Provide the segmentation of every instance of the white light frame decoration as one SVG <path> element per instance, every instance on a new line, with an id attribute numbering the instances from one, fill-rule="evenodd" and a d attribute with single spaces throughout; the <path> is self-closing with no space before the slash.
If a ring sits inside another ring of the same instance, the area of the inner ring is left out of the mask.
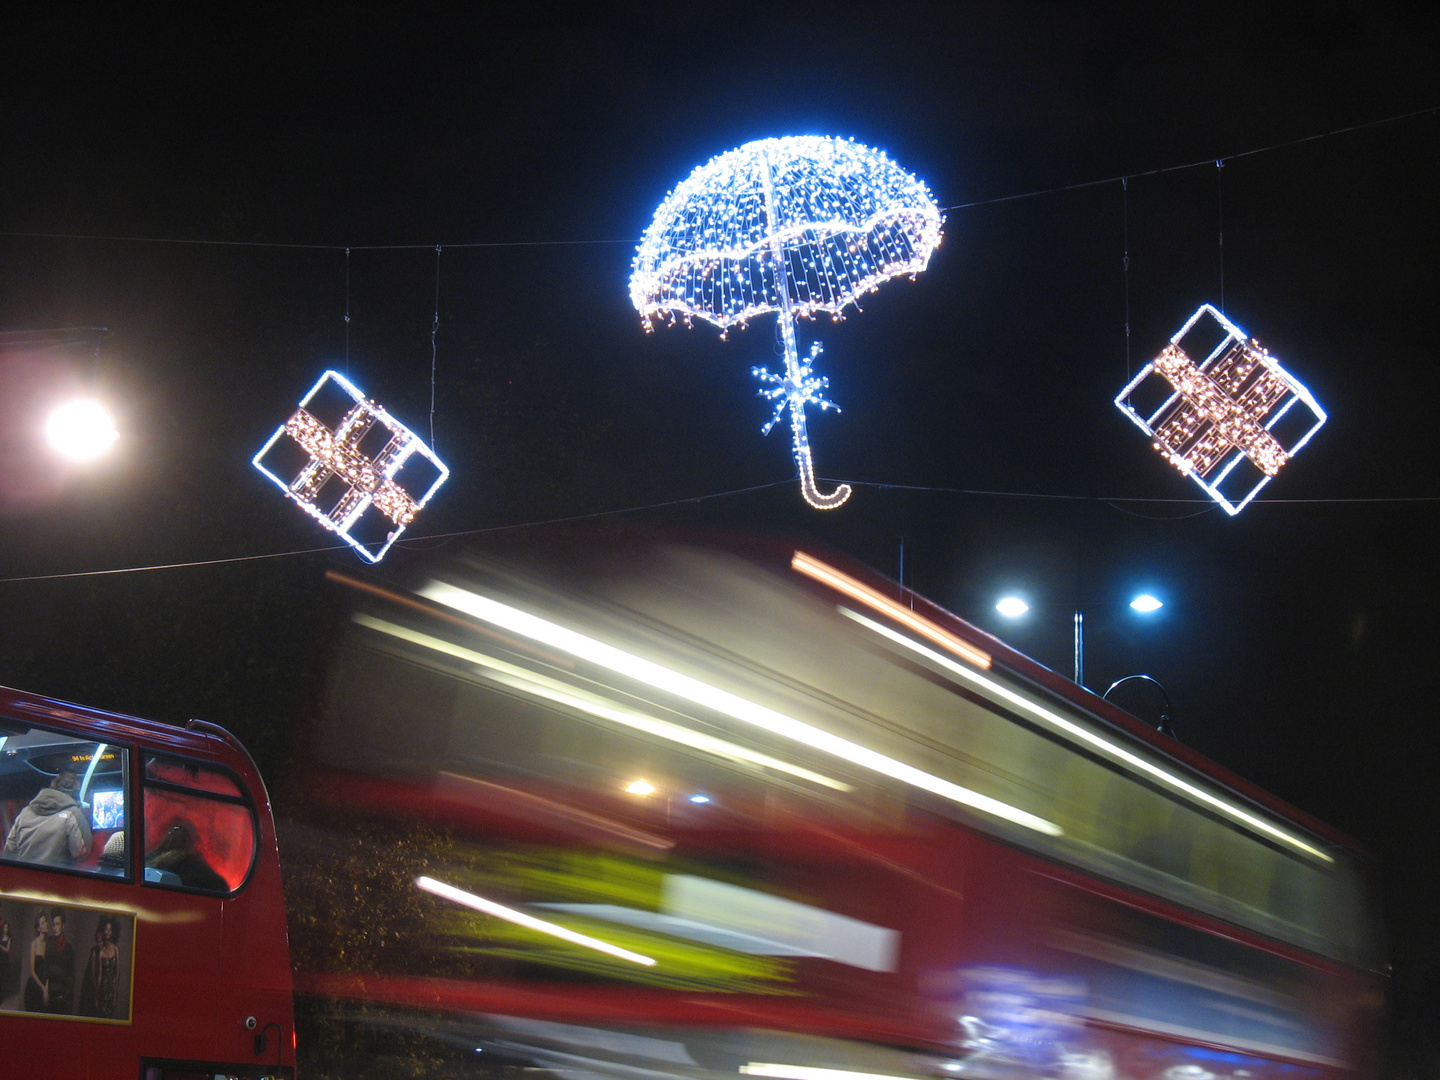
<path id="1" fill-rule="evenodd" d="M 852 487 L 842 484 L 826 495 L 817 490 L 804 410 L 809 404 L 840 411 L 821 394 L 829 382 L 814 372 L 818 343 L 806 364 L 799 358 L 794 321 L 827 312 L 836 319 L 889 278 L 923 272 L 942 235 L 943 218 L 927 186 L 880 151 L 848 139 L 821 136 L 792 136 L 752 141 L 697 168 L 663 200 L 636 250 L 629 293 L 647 331 L 657 322 L 704 320 L 724 330 L 766 313 L 777 313 L 786 363 L 783 376 L 758 367 L 751 370 L 767 386 L 759 392 L 775 404 L 776 415 L 763 429 L 766 434 L 787 409 L 802 495 L 814 509 L 835 509 L 849 498 Z"/>
<path id="2" fill-rule="evenodd" d="M 1160 353 L 1115 397 L 1115 405 L 1152 439 L 1152 446 L 1182 473 L 1189 476 L 1231 516 L 1238 514 L 1311 439 L 1328 418 L 1314 397 L 1259 344 L 1208 302 L 1200 306 Z M 1282 445 L 1272 430 L 1297 404 L 1308 410 L 1313 421 L 1289 446 Z M 1206 322 L 1222 334 L 1219 341 L 1198 364 L 1182 347 L 1181 341 Z M 1261 475 L 1246 491 L 1228 494 L 1221 488 L 1237 466 L 1248 460 Z M 1137 390 L 1161 380 L 1162 404 L 1144 416 L 1133 400 Z"/>
<path id="3" fill-rule="evenodd" d="M 291 417 L 280 426 L 252 460 L 252 464 L 317 521 L 349 543 L 363 559 L 378 563 L 448 477 L 449 470 L 420 438 L 338 372 L 328 369 L 299 403 Z M 333 430 L 307 409 L 315 398 L 325 390 L 339 390 L 353 402 Z M 402 470 L 417 454 L 434 466 L 437 476 L 421 495 L 407 489 L 398 477 Z M 278 474 L 279 464 L 265 462 L 284 438 L 299 447 L 309 458 L 288 481 Z M 372 508 L 392 525 L 382 541 L 365 541 L 351 533 Z M 377 425 L 389 433 L 389 439 L 371 453 L 362 450 L 361 444 Z M 317 501 L 331 480 L 338 480 L 345 488 L 328 507 Z"/>

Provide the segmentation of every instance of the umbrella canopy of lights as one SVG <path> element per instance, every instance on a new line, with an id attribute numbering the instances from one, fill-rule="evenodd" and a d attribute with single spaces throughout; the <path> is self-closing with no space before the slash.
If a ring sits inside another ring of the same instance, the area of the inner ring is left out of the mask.
<path id="1" fill-rule="evenodd" d="M 826 495 L 817 491 L 805 420 L 805 405 L 836 408 L 820 394 L 829 381 L 813 372 L 820 350 L 817 342 L 805 362 L 798 355 L 794 320 L 827 312 L 835 318 L 891 277 L 922 272 L 940 241 L 943 219 L 926 186 L 879 151 L 845 138 L 794 136 L 754 141 L 715 158 L 692 173 L 660 205 L 636 252 L 630 285 L 631 299 L 648 331 L 658 321 L 702 319 L 724 330 L 766 313 L 776 312 L 787 364 L 783 377 L 757 367 L 753 372 L 771 388 L 760 391 L 776 403 L 775 415 L 763 429 L 767 434 L 788 407 L 794 452 L 805 500 L 818 509 L 837 508 L 851 495 L 847 484 Z"/>

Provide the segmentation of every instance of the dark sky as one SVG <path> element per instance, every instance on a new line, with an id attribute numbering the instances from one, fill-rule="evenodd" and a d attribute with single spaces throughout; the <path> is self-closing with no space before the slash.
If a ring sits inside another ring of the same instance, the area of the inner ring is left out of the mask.
<path id="1" fill-rule="evenodd" d="M 1398 1067 L 1439 1068 L 1440 956 L 1429 871 L 1440 832 L 1434 789 L 1438 502 L 1434 428 L 1440 112 L 1384 121 L 1440 106 L 1440 21 L 1421 6 L 1345 3 L 1292 11 L 1157 6 L 729 4 L 599 7 L 587 15 L 544 4 L 443 15 L 401 8 L 258 20 L 171 8 L 143 18 L 5 14 L 0 129 L 0 331 L 105 325 L 104 342 L 2 350 L 0 545 L 5 579 L 317 549 L 329 540 L 250 468 L 249 458 L 325 366 L 344 367 L 348 244 L 351 375 L 406 423 L 427 431 L 436 252 L 441 252 L 435 438 L 454 475 L 410 535 L 476 530 L 778 485 L 635 515 L 638 520 L 790 533 L 823 541 L 897 575 L 903 535 L 908 584 L 1065 672 L 1072 610 L 1087 611 L 1088 685 L 1145 670 L 1169 689 L 1183 740 L 1355 835 L 1378 853 L 1397 963 Z M 800 504 L 782 431 L 764 439 L 750 366 L 772 359 L 770 322 L 723 340 L 709 327 L 643 334 L 625 289 L 635 242 L 665 193 L 700 162 L 753 138 L 790 133 L 842 134 L 882 148 L 928 183 L 948 213 L 945 242 L 919 280 L 890 282 L 846 323 L 816 327 L 841 415 L 811 421 L 820 474 L 858 483 L 852 504 L 824 518 Z M 170 720 L 206 715 L 277 756 L 325 565 L 356 565 L 346 552 L 184 569 L 0 584 L 0 682 Z M 1154 454 L 1110 399 L 1202 301 L 1220 302 L 1222 213 L 1226 311 L 1312 389 L 1331 421 L 1254 506 L 1229 519 Z M 36 387 L 60 375 L 97 386 L 121 414 L 119 452 L 91 470 L 59 477 L 30 447 Z M 1008 587 L 1027 587 L 1038 603 L 1028 624 L 1002 628 L 990 605 Z M 1123 606 L 1139 585 L 1168 601 L 1144 627 Z M 199 245 L 24 237 L 18 233 L 226 241 Z M 1124 247 L 1127 196 L 1131 357 L 1126 357 Z M 434 543 L 416 540 L 390 558 L 423 558 Z"/>

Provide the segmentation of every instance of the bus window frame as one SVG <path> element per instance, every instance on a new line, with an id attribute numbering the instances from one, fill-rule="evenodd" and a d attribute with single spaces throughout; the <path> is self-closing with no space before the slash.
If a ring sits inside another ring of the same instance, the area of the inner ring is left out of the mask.
<path id="1" fill-rule="evenodd" d="M 97 865 L 89 868 L 26 860 L 7 855 L 3 850 L 4 839 L 0 837 L 0 865 L 80 878 L 91 881 L 98 880 L 130 885 L 137 882 L 132 844 L 140 811 L 133 798 L 135 787 L 134 769 L 139 756 L 133 743 L 113 742 L 104 738 L 94 737 L 88 732 L 78 734 L 72 731 L 59 730 L 43 723 L 38 724 L 0 714 L 0 722 L 24 726 L 29 730 L 38 730 L 82 743 L 88 742 L 96 746 L 103 743 L 108 748 L 121 750 L 129 755 L 125 767 L 119 771 L 123 779 L 126 806 L 124 826 L 117 831 L 125 836 L 126 859 L 120 874 L 105 872 Z M 25 763 L 43 776 L 52 775 L 44 770 L 35 768 L 28 757 Z"/>
<path id="2" fill-rule="evenodd" d="M 262 835 L 259 816 L 249 788 L 235 771 L 220 763 L 174 753 L 166 749 L 145 747 L 145 761 L 136 760 L 140 793 L 139 821 L 140 835 L 144 838 L 144 789 L 153 787 L 171 793 L 244 807 L 249 811 L 251 830 L 251 857 L 245 874 L 235 888 L 227 892 L 146 880 L 143 871 L 144 851 L 136 852 L 143 868 L 136 882 L 145 887 L 224 900 L 236 898 L 249 886 L 258 865 Z M 226 775 L 243 794 L 236 796 L 149 777 L 147 773 L 148 763 L 156 758 L 211 770 Z"/>

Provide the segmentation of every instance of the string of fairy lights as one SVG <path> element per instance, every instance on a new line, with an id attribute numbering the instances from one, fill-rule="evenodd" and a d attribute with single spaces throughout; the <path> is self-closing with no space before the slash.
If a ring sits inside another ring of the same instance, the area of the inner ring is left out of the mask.
<path id="1" fill-rule="evenodd" d="M 795 323 L 826 313 L 837 320 L 885 281 L 923 273 L 941 240 L 944 216 L 925 184 L 880 151 L 848 139 L 816 135 L 755 140 L 697 167 L 664 198 L 636 249 L 628 291 L 644 328 L 705 320 L 722 331 L 774 312 L 787 363 L 783 375 L 751 367 L 775 412 L 761 430 L 768 434 L 788 410 L 792 449 L 804 500 L 817 510 L 833 510 L 849 500 L 853 487 L 843 483 L 827 494 L 818 489 L 806 425 L 805 406 L 840 411 L 823 393 L 829 381 L 814 370 L 822 345 L 812 341 L 808 359 L 800 358 Z M 1151 438 L 1154 449 L 1232 516 L 1248 505 L 1325 423 L 1325 413 L 1305 387 L 1224 316 L 1223 166 L 1228 160 L 1440 111 L 1427 109 L 1215 159 L 1220 288 L 1219 308 L 1204 304 L 1115 399 L 1115 405 Z M 430 441 L 428 445 L 336 371 L 326 372 L 255 457 L 254 465 L 304 510 L 370 561 L 379 561 L 449 474 L 433 450 L 442 247 L 435 250 L 435 308 L 431 325 Z M 948 207 L 955 210 L 1119 181 L 1123 192 L 1127 372 L 1130 350 L 1128 180 L 1206 164 L 1195 163 Z M 349 365 L 350 257 L 354 250 L 400 250 L 420 245 L 322 245 L 72 236 L 66 238 L 344 250 L 346 369 Z M 1201 319 L 1221 324 L 1225 338 L 1206 355 L 1192 359 L 1180 342 Z M 343 390 L 349 407 L 333 419 L 320 419 L 306 405 L 326 387 Z M 1309 424 L 1286 446 L 1273 431 L 1298 402 L 1309 414 Z M 1144 412 L 1136 404 L 1148 381 L 1161 383 L 1160 407 Z M 300 459 L 277 464 L 281 442 L 300 451 Z M 382 528 L 363 536 L 360 524 L 380 519 Z M 1240 491 L 1224 490 L 1232 474 L 1243 476 Z M 3 232 L 9 237 L 45 237 L 59 234 Z M 517 246 L 472 241 L 452 247 Z"/>

